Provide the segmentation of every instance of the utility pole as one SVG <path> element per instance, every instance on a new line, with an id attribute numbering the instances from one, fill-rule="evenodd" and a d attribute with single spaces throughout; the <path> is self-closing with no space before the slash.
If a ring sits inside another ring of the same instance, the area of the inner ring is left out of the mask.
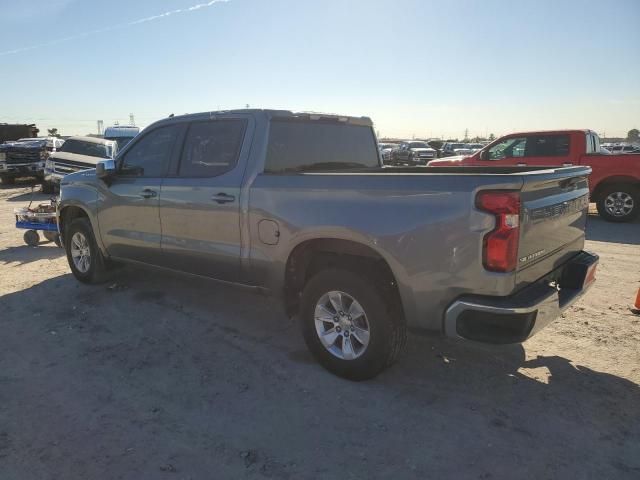
<path id="1" fill-rule="evenodd" d="M 103 133 L 103 124 L 104 124 L 103 120 L 97 120 L 97 133 L 98 135 L 102 135 Z"/>
<path id="2" fill-rule="evenodd" d="M 468 129 L 469 128 L 465 129 L 464 140 L 467 141 L 469 139 L 468 134 Z"/>
<path id="3" fill-rule="evenodd" d="M 129 122 L 131 126 L 135 126 L 134 114 L 132 113 L 130 113 L 129 116 Z"/>

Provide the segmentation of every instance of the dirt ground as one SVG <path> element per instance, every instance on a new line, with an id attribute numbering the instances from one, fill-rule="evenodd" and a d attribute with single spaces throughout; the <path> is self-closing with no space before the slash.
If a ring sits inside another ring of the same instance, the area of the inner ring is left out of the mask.
<path id="1" fill-rule="evenodd" d="M 0 186 L 0 480 L 81 479 L 353 478 L 558 479 L 639 479 L 640 471 L 640 318 L 628 310 L 640 285 L 640 223 L 611 225 L 590 214 L 587 247 L 602 257 L 596 286 L 560 319 L 522 346 L 482 347 L 413 335 L 402 361 L 374 380 L 356 384 L 332 376 L 312 361 L 295 326 L 273 300 L 199 279 L 128 267 L 121 269 L 112 282 L 99 286 L 83 286 L 72 278 L 62 250 L 49 243 L 27 248 L 13 224 L 12 210 L 29 202 L 29 188 L 25 185 Z"/>

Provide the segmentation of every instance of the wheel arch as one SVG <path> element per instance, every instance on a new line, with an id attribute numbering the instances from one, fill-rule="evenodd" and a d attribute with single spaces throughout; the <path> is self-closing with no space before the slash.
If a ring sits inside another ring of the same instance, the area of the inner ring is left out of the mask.
<path id="1" fill-rule="evenodd" d="M 357 272 L 364 271 L 367 275 L 379 281 L 393 299 L 399 302 L 399 307 L 403 310 L 403 296 L 400 290 L 396 275 L 389 262 L 382 253 L 371 246 L 359 241 L 334 237 L 306 238 L 291 249 L 285 264 L 284 281 L 284 300 L 287 313 L 292 316 L 298 312 L 301 293 L 307 281 L 317 272 L 324 268 L 338 267 L 350 269 Z"/>
<path id="2" fill-rule="evenodd" d="M 96 242 L 103 254 L 106 255 L 105 249 L 101 241 L 98 229 L 97 223 L 91 214 L 90 210 L 84 206 L 74 203 L 70 203 L 59 206 L 58 225 L 58 229 L 64 246 L 65 228 L 74 220 L 78 218 L 86 218 L 90 222 Z"/>
<path id="3" fill-rule="evenodd" d="M 605 188 L 615 184 L 630 184 L 636 191 L 640 189 L 640 179 L 632 176 L 626 175 L 615 175 L 603 179 L 595 186 L 591 195 L 591 201 L 598 202 Z"/>

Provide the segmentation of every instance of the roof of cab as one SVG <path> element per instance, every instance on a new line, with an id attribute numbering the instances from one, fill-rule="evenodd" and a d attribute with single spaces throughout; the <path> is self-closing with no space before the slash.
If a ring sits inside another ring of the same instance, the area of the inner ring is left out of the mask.
<path id="1" fill-rule="evenodd" d="M 236 109 L 234 110 L 223 110 L 171 116 L 154 123 L 166 123 L 174 121 L 185 121 L 192 120 L 213 119 L 218 116 L 239 114 L 250 115 L 264 115 L 270 119 L 275 118 L 279 119 L 320 120 L 331 121 L 368 126 L 374 125 L 369 117 L 360 117 L 314 112 L 294 112 L 286 110 L 266 109 Z"/>
<path id="2" fill-rule="evenodd" d="M 585 134 L 589 133 L 593 133 L 593 130 L 589 129 L 561 129 L 559 130 L 550 130 L 528 131 L 523 131 L 510 133 L 506 136 L 529 135 L 540 135 L 563 134 L 581 133 Z"/>
<path id="3" fill-rule="evenodd" d="M 113 125 L 105 128 L 104 132 L 104 136 L 121 137 L 129 137 L 135 136 L 139 133 L 140 129 L 139 127 L 131 125 Z"/>

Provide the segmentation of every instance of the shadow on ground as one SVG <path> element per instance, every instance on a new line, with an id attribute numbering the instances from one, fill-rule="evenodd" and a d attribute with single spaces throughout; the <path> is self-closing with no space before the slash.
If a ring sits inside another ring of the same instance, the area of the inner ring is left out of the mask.
<path id="1" fill-rule="evenodd" d="M 619 223 L 607 222 L 597 215 L 589 214 L 587 222 L 586 235 L 586 239 L 589 240 L 627 244 L 634 245 L 640 245 L 640 218 L 628 223 Z"/>
<path id="2" fill-rule="evenodd" d="M 7 184 L 0 181 L 0 190 L 4 190 L 21 189 L 27 187 L 33 187 L 38 191 L 40 183 L 34 178 L 30 177 L 23 177 L 21 178 L 16 178 L 14 183 L 10 184 Z"/>
<path id="3" fill-rule="evenodd" d="M 273 300 L 203 280 L 126 267 L 105 285 L 86 287 L 67 274 L 0 298 L 0 418 L 0 462 L 6 478 L 116 478 L 156 479 L 173 472 L 177 478 L 235 478 L 242 477 L 299 478 L 528 478 L 637 478 L 640 474 L 640 388 L 626 379 L 573 364 L 570 359 L 551 356 L 526 361 L 524 347 L 484 348 L 421 337 L 411 337 L 407 354 L 395 366 L 371 382 L 353 383 L 334 377 L 318 366 L 307 352 L 294 324 Z"/>
<path id="4" fill-rule="evenodd" d="M 0 265 L 16 264 L 21 265 L 44 259 L 53 260 L 61 257 L 65 255 L 64 249 L 58 247 L 52 242 L 48 241 L 43 237 L 40 231 L 41 242 L 38 246 L 32 247 L 25 244 L 0 250 Z"/>

